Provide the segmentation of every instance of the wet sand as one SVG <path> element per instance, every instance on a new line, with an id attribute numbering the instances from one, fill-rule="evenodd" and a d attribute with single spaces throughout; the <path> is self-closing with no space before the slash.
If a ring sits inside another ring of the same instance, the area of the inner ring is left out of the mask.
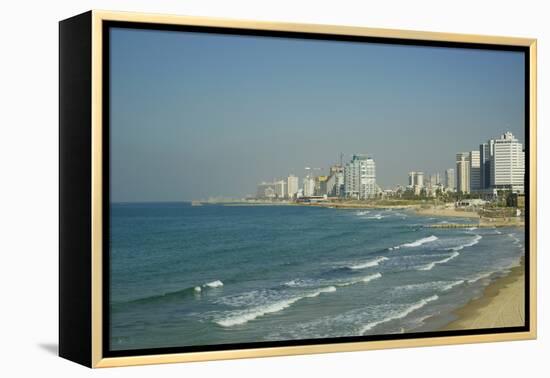
<path id="1" fill-rule="evenodd" d="M 482 297 L 471 301 L 463 307 L 453 313 L 459 318 L 443 328 L 445 330 L 456 330 L 489 328 L 523 326 L 525 321 L 525 271 L 523 260 L 520 265 L 511 269 L 511 272 L 506 276 L 498 279 L 492 283 L 485 289 Z"/>

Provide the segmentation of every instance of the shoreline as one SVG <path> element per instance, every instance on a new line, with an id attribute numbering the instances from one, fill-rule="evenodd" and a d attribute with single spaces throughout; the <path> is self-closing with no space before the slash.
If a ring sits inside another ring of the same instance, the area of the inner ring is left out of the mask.
<path id="1" fill-rule="evenodd" d="M 415 211 L 417 215 L 426 216 L 452 217 L 466 218 L 470 218 L 481 219 L 477 212 L 470 211 L 458 210 L 454 208 L 416 208 Z"/>
<path id="2" fill-rule="evenodd" d="M 520 264 L 510 270 L 510 273 L 497 279 L 485 288 L 481 297 L 472 300 L 452 313 L 458 318 L 448 324 L 439 330 L 458 330 L 524 326 L 525 322 L 525 268 L 524 259 L 522 258 Z"/>
<path id="3" fill-rule="evenodd" d="M 221 204 L 224 206 L 247 207 L 245 206 L 296 206 L 348 210 L 376 209 L 405 210 L 411 211 L 420 216 L 455 218 L 463 218 L 476 220 L 475 224 L 450 223 L 445 225 L 438 224 L 428 225 L 427 228 L 461 228 L 476 227 L 485 228 L 508 227 L 524 227 L 525 223 L 523 219 L 519 217 L 488 218 L 480 216 L 477 211 L 468 211 L 461 209 L 445 207 L 423 207 L 424 205 L 415 203 L 411 204 L 404 201 L 406 203 L 392 203 L 336 202 L 319 202 L 311 203 L 289 202 L 252 202 L 246 203 L 238 202 Z"/>

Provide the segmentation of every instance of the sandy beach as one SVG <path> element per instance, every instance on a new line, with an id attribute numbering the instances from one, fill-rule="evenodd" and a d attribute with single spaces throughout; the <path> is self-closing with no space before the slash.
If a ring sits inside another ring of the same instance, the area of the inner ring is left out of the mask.
<path id="1" fill-rule="evenodd" d="M 431 216 L 455 217 L 468 218 L 473 218 L 478 219 L 480 218 L 477 212 L 473 211 L 467 211 L 459 210 L 452 208 L 419 208 L 415 210 L 418 215 Z"/>
<path id="2" fill-rule="evenodd" d="M 513 268 L 507 276 L 498 279 L 486 288 L 482 297 L 474 300 L 473 300 L 454 313 L 459 318 L 443 328 L 444 330 L 473 329 L 503 327 L 523 326 L 525 319 L 524 307 L 525 301 L 525 281 L 524 264 L 522 260 L 520 265 Z"/>

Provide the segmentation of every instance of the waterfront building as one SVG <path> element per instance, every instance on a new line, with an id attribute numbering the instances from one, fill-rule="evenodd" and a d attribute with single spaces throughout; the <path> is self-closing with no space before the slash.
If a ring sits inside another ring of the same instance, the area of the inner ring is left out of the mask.
<path id="1" fill-rule="evenodd" d="M 455 170 L 452 168 L 450 168 L 445 171 L 445 185 L 447 189 L 447 190 L 454 191 L 456 190 L 455 181 Z"/>
<path id="2" fill-rule="evenodd" d="M 470 193 L 470 161 L 469 163 L 470 156 L 470 152 L 461 152 L 456 154 L 456 178 L 457 192 L 462 193 Z"/>
<path id="3" fill-rule="evenodd" d="M 470 173 L 469 177 L 470 181 L 470 192 L 479 192 L 482 188 L 481 184 L 480 163 L 480 151 L 475 150 L 470 152 L 469 159 L 470 169 Z"/>
<path id="4" fill-rule="evenodd" d="M 275 180 L 272 182 L 263 182 L 257 185 L 257 198 L 262 199 L 273 199 L 277 198 L 281 199 L 286 196 L 286 180 Z"/>
<path id="5" fill-rule="evenodd" d="M 291 174 L 287 178 L 287 198 L 295 198 L 297 195 L 299 187 L 299 178 Z"/>
<path id="6" fill-rule="evenodd" d="M 330 168 L 330 174 L 326 183 L 326 187 L 327 195 L 333 197 L 338 197 L 343 195 L 344 189 L 344 168 L 339 165 L 335 165 Z"/>
<path id="7" fill-rule="evenodd" d="M 314 180 L 315 180 L 315 184 L 314 195 L 318 196 L 322 196 L 327 194 L 327 181 L 329 177 L 329 176 L 322 175 L 320 176 L 316 176 Z"/>
<path id="8" fill-rule="evenodd" d="M 415 195 L 419 195 L 424 187 L 424 174 L 425 173 L 421 172 L 411 171 L 413 172 L 409 172 L 409 188 L 413 191 Z"/>
<path id="9" fill-rule="evenodd" d="M 480 144 L 479 153 L 480 151 L 480 181 L 482 189 L 489 189 L 491 186 L 491 161 L 494 151 L 494 140 L 490 140 L 486 143 Z"/>
<path id="10" fill-rule="evenodd" d="M 344 190 L 345 196 L 349 198 L 364 199 L 372 198 L 376 197 L 378 189 L 376 182 L 376 167 L 374 159 L 363 154 L 353 155 L 352 160 L 348 163 L 346 165 L 344 169 Z"/>
<path id="11" fill-rule="evenodd" d="M 303 196 L 306 197 L 310 197 L 314 195 L 315 187 L 315 180 L 311 177 L 308 174 L 303 180 Z"/>
<path id="12" fill-rule="evenodd" d="M 510 190 L 515 193 L 524 193 L 525 157 L 522 145 L 514 136 L 511 132 L 506 132 L 498 139 L 493 140 L 493 154 L 490 161 L 491 179 L 491 188 L 498 190 Z"/>

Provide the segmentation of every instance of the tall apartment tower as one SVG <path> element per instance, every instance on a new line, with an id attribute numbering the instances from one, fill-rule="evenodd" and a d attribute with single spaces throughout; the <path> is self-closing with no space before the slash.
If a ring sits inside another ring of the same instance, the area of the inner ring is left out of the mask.
<path id="1" fill-rule="evenodd" d="M 452 168 L 450 168 L 445 171 L 445 185 L 448 190 L 454 191 L 456 190 L 455 179 L 455 170 Z"/>
<path id="2" fill-rule="evenodd" d="M 351 161 L 345 166 L 344 173 L 344 188 L 345 196 L 351 198 L 366 199 L 375 197 L 377 193 L 376 176 L 376 167 L 374 159 L 365 155 L 354 155 Z"/>
<path id="3" fill-rule="evenodd" d="M 490 161 L 491 181 L 491 188 L 498 189 L 511 190 L 516 193 L 524 193 L 525 163 L 525 154 L 521 143 L 515 138 L 511 132 L 506 132 L 498 139 L 493 140 L 494 145 L 493 150 L 493 154 Z"/>
<path id="4" fill-rule="evenodd" d="M 303 180 L 303 195 L 307 197 L 309 197 L 314 195 L 315 185 L 315 180 L 309 176 L 306 176 Z"/>
<path id="5" fill-rule="evenodd" d="M 482 188 L 481 183 L 481 179 L 480 156 L 480 151 L 471 151 L 469 156 L 470 166 L 470 191 L 474 192 L 478 191 Z"/>
<path id="6" fill-rule="evenodd" d="M 420 172 L 412 171 L 414 172 L 409 172 L 409 186 L 413 187 L 417 187 L 421 188 L 424 187 L 424 172 Z"/>
<path id="7" fill-rule="evenodd" d="M 330 173 L 329 177 L 327 181 L 327 195 L 332 196 L 336 196 L 338 197 L 342 195 L 344 191 L 344 168 L 340 165 L 334 165 L 330 167 Z"/>
<path id="8" fill-rule="evenodd" d="M 287 196 L 288 198 L 292 198 L 296 197 L 297 194 L 299 189 L 299 182 L 298 177 L 297 177 L 293 175 L 289 175 L 287 178 Z"/>
<path id="9" fill-rule="evenodd" d="M 480 144 L 479 150 L 480 154 L 480 177 L 481 189 L 489 189 L 491 186 L 491 159 L 493 155 L 494 151 L 494 140 L 490 140 L 486 143 Z"/>
<path id="10" fill-rule="evenodd" d="M 470 193 L 470 152 L 461 152 L 456 154 L 456 178 L 457 192 L 466 193 Z"/>

